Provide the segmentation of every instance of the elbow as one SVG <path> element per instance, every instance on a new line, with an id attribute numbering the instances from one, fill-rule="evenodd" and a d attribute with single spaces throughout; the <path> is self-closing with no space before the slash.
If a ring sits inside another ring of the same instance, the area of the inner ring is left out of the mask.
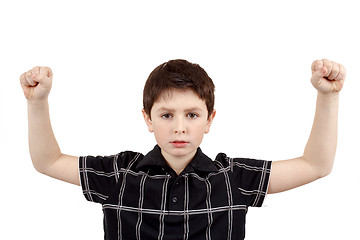
<path id="1" fill-rule="evenodd" d="M 323 167 L 325 166 L 323 166 L 318 173 L 318 178 L 322 178 L 327 176 L 330 175 L 331 171 L 332 173 L 332 165 L 330 166 Z"/>
<path id="2" fill-rule="evenodd" d="M 42 174 L 46 175 L 46 168 L 43 166 L 39 164 L 37 164 L 33 162 L 33 165 L 36 171 Z"/>
<path id="3" fill-rule="evenodd" d="M 33 159 L 32 161 L 33 165 L 33 166 L 37 172 L 38 172 L 45 175 L 49 175 L 49 171 L 51 166 L 54 162 L 49 161 L 49 162 L 40 161 L 40 162 L 37 161 Z"/>
<path id="4" fill-rule="evenodd" d="M 327 176 L 332 172 L 333 164 L 334 161 L 330 159 L 318 161 L 311 160 L 311 158 L 309 158 L 303 157 L 308 164 L 310 168 L 314 178 L 314 180 L 322 178 Z"/>
<path id="5" fill-rule="evenodd" d="M 58 155 L 48 156 L 31 156 L 32 164 L 36 171 L 42 174 L 47 175 L 49 176 L 49 172 L 50 172 L 53 166 L 62 154 Z"/>

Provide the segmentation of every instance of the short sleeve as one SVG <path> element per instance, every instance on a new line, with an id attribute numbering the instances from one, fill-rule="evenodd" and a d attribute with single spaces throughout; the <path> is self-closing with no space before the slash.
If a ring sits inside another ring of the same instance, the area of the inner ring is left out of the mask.
<path id="1" fill-rule="evenodd" d="M 237 186 L 246 205 L 252 207 L 261 207 L 267 193 L 270 179 L 272 161 L 259 160 L 244 158 L 235 158 L 230 160 L 230 166 L 233 170 L 234 175 Z"/>
<path id="2" fill-rule="evenodd" d="M 95 202 L 103 204 L 107 199 L 118 181 L 118 155 L 114 155 L 112 156 L 85 156 L 79 157 L 79 165 L 80 179 L 81 185 L 85 198 L 89 201 Z"/>

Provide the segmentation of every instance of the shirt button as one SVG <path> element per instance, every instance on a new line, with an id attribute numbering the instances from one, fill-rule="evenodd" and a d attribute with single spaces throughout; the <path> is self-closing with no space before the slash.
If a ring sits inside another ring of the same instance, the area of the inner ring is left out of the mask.
<path id="1" fill-rule="evenodd" d="M 173 197 L 172 200 L 173 203 L 175 203 L 179 200 L 178 199 L 177 197 Z"/>

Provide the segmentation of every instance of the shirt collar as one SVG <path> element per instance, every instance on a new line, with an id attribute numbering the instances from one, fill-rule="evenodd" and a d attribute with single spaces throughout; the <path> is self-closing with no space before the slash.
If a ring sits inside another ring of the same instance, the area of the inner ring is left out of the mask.
<path id="1" fill-rule="evenodd" d="M 156 145 L 153 150 L 146 154 L 136 167 L 137 171 L 143 168 L 147 168 L 155 166 L 162 167 L 168 166 L 168 165 L 161 153 L 161 148 L 157 145 Z M 198 148 L 193 160 L 188 164 L 196 170 L 204 172 L 215 172 L 218 170 L 217 168 L 211 159 L 202 152 L 200 148 Z"/>

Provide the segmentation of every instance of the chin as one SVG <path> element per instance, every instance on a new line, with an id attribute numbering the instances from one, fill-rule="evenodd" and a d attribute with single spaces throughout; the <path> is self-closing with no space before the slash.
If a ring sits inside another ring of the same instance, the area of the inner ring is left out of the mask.
<path id="1" fill-rule="evenodd" d="M 196 147 L 195 149 L 191 148 L 174 148 L 176 149 L 171 149 L 171 155 L 173 155 L 175 157 L 184 157 L 195 152 L 196 152 Z"/>

